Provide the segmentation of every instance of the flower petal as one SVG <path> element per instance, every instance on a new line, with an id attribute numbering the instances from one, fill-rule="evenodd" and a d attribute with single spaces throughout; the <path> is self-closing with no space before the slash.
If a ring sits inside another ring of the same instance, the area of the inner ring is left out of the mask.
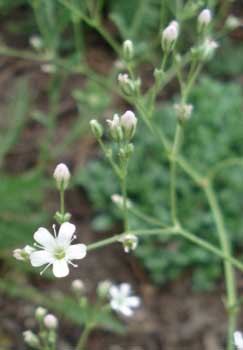
<path id="1" fill-rule="evenodd" d="M 41 266 L 45 264 L 48 264 L 53 262 L 53 258 L 51 254 L 48 251 L 42 250 L 38 251 L 35 251 L 30 254 L 30 261 L 32 266 L 36 267 Z"/>
<path id="2" fill-rule="evenodd" d="M 68 246 L 70 243 L 74 233 L 76 229 L 75 225 L 72 224 L 68 222 L 64 222 L 60 227 L 58 234 L 58 242 L 63 246 Z"/>
<path id="3" fill-rule="evenodd" d="M 130 296 L 132 297 L 128 297 L 126 300 L 126 302 L 127 306 L 132 307 L 138 307 L 140 304 L 140 298 L 136 296 Z"/>
<path id="4" fill-rule="evenodd" d="M 51 250 L 55 244 L 55 239 L 50 232 L 46 229 L 42 227 L 41 227 L 34 233 L 34 237 L 35 241 L 44 247 L 48 250 Z"/>
<path id="5" fill-rule="evenodd" d="M 66 255 L 68 260 L 77 259 L 81 259 L 85 257 L 86 255 L 87 249 L 86 245 L 82 244 L 76 244 L 68 247 Z"/>
<path id="6" fill-rule="evenodd" d="M 129 317 L 130 316 L 132 316 L 133 312 L 134 311 L 127 306 L 123 305 L 122 305 L 119 310 L 122 314 Z"/>
<path id="7" fill-rule="evenodd" d="M 55 260 L 53 263 L 53 273 L 55 277 L 59 278 L 67 276 L 69 274 L 69 270 L 68 263 L 63 259 L 61 260 Z"/>
<path id="8" fill-rule="evenodd" d="M 111 298 L 114 299 L 115 299 L 120 296 L 120 291 L 118 287 L 114 285 L 110 287 L 109 292 Z"/>
<path id="9" fill-rule="evenodd" d="M 124 296 L 129 296 L 131 292 L 131 286 L 127 283 L 122 283 L 120 286 L 120 293 Z"/>

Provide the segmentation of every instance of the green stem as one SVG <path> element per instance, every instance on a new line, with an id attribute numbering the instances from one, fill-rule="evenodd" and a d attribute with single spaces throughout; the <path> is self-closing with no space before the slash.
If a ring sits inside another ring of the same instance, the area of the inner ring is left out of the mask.
<path id="1" fill-rule="evenodd" d="M 87 341 L 88 337 L 90 334 L 93 328 L 91 325 L 86 325 L 84 329 L 76 347 L 76 350 L 82 350 L 86 349 L 84 348 Z"/>
<path id="2" fill-rule="evenodd" d="M 128 229 L 128 218 L 127 201 L 127 191 L 126 178 L 126 174 L 123 174 L 123 175 L 120 182 L 121 182 L 121 189 L 123 202 L 123 208 L 124 226 L 124 231 L 126 232 Z"/>
<path id="3" fill-rule="evenodd" d="M 231 262 L 227 260 L 228 261 L 224 261 L 225 279 L 226 285 L 227 301 L 228 323 L 228 337 L 227 350 L 234 350 L 233 339 L 233 333 L 235 330 L 237 320 L 237 316 L 238 310 L 234 307 L 237 303 L 237 290 L 234 271 Z M 210 182 L 209 185 L 205 187 L 205 191 L 216 225 L 218 233 L 222 251 L 226 256 L 231 256 L 231 247 L 230 240 L 226 231 L 223 218 L 220 207 L 213 188 Z"/>
<path id="4" fill-rule="evenodd" d="M 171 215 L 172 223 L 175 225 L 177 222 L 177 205 L 176 184 L 176 162 L 177 156 L 179 152 L 181 141 L 183 130 L 182 126 L 178 123 L 177 124 L 174 141 L 171 154 L 170 163 L 170 168 L 171 178 L 170 189 L 171 209 Z"/>
<path id="5" fill-rule="evenodd" d="M 60 211 L 62 218 L 62 223 L 64 222 L 65 210 L 65 192 L 63 188 L 63 186 L 60 190 Z"/>

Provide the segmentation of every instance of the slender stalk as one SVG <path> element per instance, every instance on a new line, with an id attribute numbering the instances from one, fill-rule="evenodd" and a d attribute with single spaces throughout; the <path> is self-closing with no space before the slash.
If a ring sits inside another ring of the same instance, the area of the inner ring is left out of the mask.
<path id="1" fill-rule="evenodd" d="M 83 350 L 86 348 L 84 348 L 90 333 L 91 333 L 93 327 L 89 326 L 91 325 L 86 325 L 86 327 L 84 329 L 76 347 L 76 350 Z"/>
<path id="2" fill-rule="evenodd" d="M 227 350 L 234 350 L 233 339 L 233 333 L 235 330 L 237 320 L 238 308 L 234 307 L 237 303 L 237 290 L 234 271 L 231 262 L 227 260 L 224 261 L 225 278 L 227 298 L 228 325 L 228 337 Z M 210 182 L 209 185 L 205 187 L 205 191 L 216 225 L 222 250 L 225 255 L 231 256 L 231 246 L 230 241 L 227 234 L 221 210 L 213 188 Z"/>
<path id="3" fill-rule="evenodd" d="M 123 200 L 123 208 L 124 226 L 124 231 L 126 232 L 128 229 L 128 218 L 127 201 L 127 189 L 126 178 L 126 174 L 124 174 L 121 178 L 121 189 Z"/>
<path id="4" fill-rule="evenodd" d="M 63 188 L 63 186 L 60 190 L 60 211 L 62 218 L 62 222 L 64 222 L 65 208 L 65 192 Z"/>
<path id="5" fill-rule="evenodd" d="M 177 205 L 176 184 L 176 161 L 180 146 L 183 131 L 182 127 L 178 122 L 177 124 L 174 141 L 171 154 L 170 163 L 170 167 L 171 179 L 170 188 L 171 208 L 171 215 L 172 223 L 175 225 L 177 222 Z"/>

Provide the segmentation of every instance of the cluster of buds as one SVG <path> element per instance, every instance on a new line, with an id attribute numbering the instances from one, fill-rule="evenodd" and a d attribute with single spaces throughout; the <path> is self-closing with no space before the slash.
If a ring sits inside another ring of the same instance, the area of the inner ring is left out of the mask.
<path id="1" fill-rule="evenodd" d="M 194 58 L 201 61 L 206 61 L 210 60 L 213 56 L 216 50 L 219 46 L 219 44 L 214 40 L 209 37 L 206 37 L 200 45 L 191 49 L 191 53 Z"/>
<path id="2" fill-rule="evenodd" d="M 119 142 L 123 140 L 124 139 L 129 140 L 127 141 L 131 140 L 135 133 L 137 124 L 137 119 L 135 115 L 132 111 L 128 110 L 120 117 L 116 114 L 114 115 L 112 120 L 107 120 L 108 125 L 110 130 L 111 137 L 115 140 Z"/>
<path id="3" fill-rule="evenodd" d="M 54 345 L 56 341 L 56 330 L 58 326 L 58 321 L 56 317 L 52 314 L 48 313 L 46 309 L 42 307 L 38 307 L 35 313 L 35 317 L 38 322 L 40 327 L 40 331 L 39 334 L 36 334 L 30 330 L 28 330 L 24 332 L 23 333 L 24 340 L 26 344 L 35 349 L 40 349 L 41 345 L 41 344 L 45 344 L 46 349 L 47 347 L 48 349 L 50 345 Z"/>
<path id="4" fill-rule="evenodd" d="M 123 246 L 125 253 L 127 253 L 131 252 L 131 251 L 136 249 L 138 244 L 138 240 L 137 236 L 133 234 L 127 233 L 127 234 L 123 236 L 123 237 L 119 239 L 119 242 L 121 242 Z"/>
<path id="5" fill-rule="evenodd" d="M 163 30 L 162 35 L 162 49 L 167 53 L 173 50 L 176 42 L 179 35 L 179 25 L 177 21 L 174 20 Z"/>
<path id="6" fill-rule="evenodd" d="M 175 104 L 174 107 L 176 114 L 178 122 L 182 123 L 182 124 L 189 120 L 191 117 L 193 109 L 193 105 L 189 104 L 181 103 L 179 104 Z"/>
<path id="7" fill-rule="evenodd" d="M 111 197 L 112 202 L 118 206 L 119 208 L 123 208 L 124 202 L 123 197 L 121 195 L 117 194 L 113 194 Z M 126 204 L 127 208 L 131 208 L 132 206 L 131 200 L 127 199 Z"/>
<path id="8" fill-rule="evenodd" d="M 132 80 L 127 73 L 120 73 L 118 76 L 118 82 L 123 93 L 128 96 L 133 96 L 139 93 L 139 90 L 141 85 L 141 81 L 139 78 L 135 80 Z"/>

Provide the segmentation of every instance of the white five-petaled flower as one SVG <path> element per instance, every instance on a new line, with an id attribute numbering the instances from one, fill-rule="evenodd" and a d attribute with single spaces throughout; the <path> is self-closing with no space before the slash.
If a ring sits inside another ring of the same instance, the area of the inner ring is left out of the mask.
<path id="1" fill-rule="evenodd" d="M 140 298 L 136 296 L 131 295 L 131 289 L 130 285 L 126 283 L 122 283 L 121 285 L 117 286 L 111 286 L 109 290 L 110 301 L 110 305 L 112 309 L 126 316 L 132 316 L 132 315 L 134 311 L 133 309 L 138 307 L 140 304 Z"/>
<path id="2" fill-rule="evenodd" d="M 123 246 L 125 253 L 129 253 L 131 250 L 135 250 L 137 247 L 138 243 L 138 239 L 136 235 L 128 233 L 129 234 L 124 235 L 121 239 L 118 240 L 123 244 Z"/>
<path id="3" fill-rule="evenodd" d="M 241 332 L 239 331 L 235 331 L 234 334 L 234 343 L 237 349 L 238 350 L 243 350 L 243 336 Z"/>
<path id="4" fill-rule="evenodd" d="M 30 254 L 30 261 L 33 266 L 38 267 L 43 265 L 47 265 L 41 273 L 43 273 L 49 266 L 53 265 L 53 272 L 54 276 L 59 278 L 67 276 L 69 274 L 69 270 L 68 263 L 76 267 L 72 262 L 72 260 L 81 259 L 86 256 L 86 246 L 83 244 L 77 244 L 71 245 L 72 241 L 77 237 L 73 235 L 76 229 L 74 225 L 68 222 L 64 222 L 60 227 L 59 231 L 57 236 L 55 231 L 55 227 L 53 225 L 55 237 L 46 229 L 42 227 L 37 230 L 34 234 L 34 238 L 37 243 L 35 246 L 41 249 L 35 251 Z"/>

